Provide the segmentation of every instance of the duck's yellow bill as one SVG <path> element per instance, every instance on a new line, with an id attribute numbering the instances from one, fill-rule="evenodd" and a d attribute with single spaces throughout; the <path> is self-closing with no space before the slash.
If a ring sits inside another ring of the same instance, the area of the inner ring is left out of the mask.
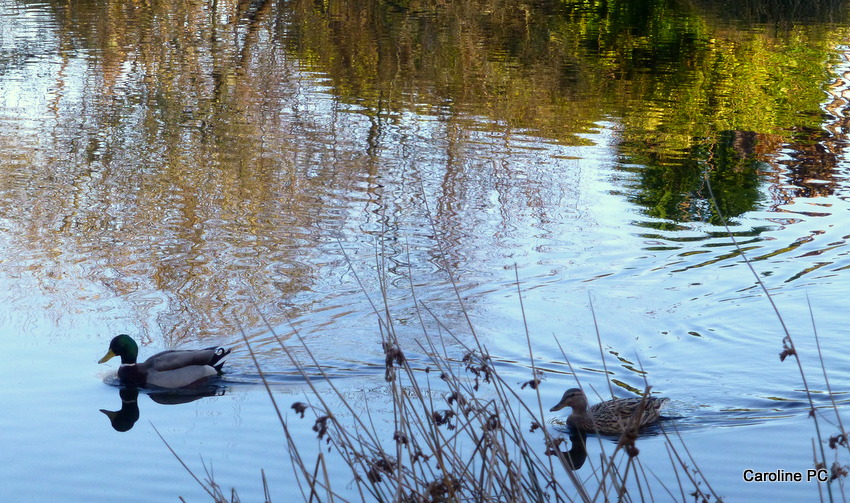
<path id="1" fill-rule="evenodd" d="M 103 363 L 109 360 L 113 357 L 117 355 L 110 349 L 110 350 L 97 362 L 102 364 Z"/>

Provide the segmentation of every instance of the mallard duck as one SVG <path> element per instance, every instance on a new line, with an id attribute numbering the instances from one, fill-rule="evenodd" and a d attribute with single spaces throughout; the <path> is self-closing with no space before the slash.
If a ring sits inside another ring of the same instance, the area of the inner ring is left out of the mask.
<path id="1" fill-rule="evenodd" d="M 588 409 L 586 396 L 582 390 L 577 388 L 571 388 L 566 391 L 561 399 L 550 411 L 554 412 L 568 406 L 572 408 L 572 412 L 567 419 L 567 424 L 574 429 L 583 432 L 605 435 L 619 435 L 623 433 L 625 428 L 637 425 L 638 429 L 658 421 L 661 417 L 660 408 L 670 399 L 659 397 L 647 397 L 619 398 L 595 404 Z M 633 417 L 639 410 L 641 415 L 638 419 Z"/>
<path id="2" fill-rule="evenodd" d="M 150 385 L 165 388 L 182 388 L 200 384 L 210 378 L 222 374 L 222 359 L 230 353 L 231 349 L 212 347 L 196 350 L 170 350 L 155 354 L 142 363 L 137 363 L 138 345 L 131 337 L 125 334 L 120 334 L 112 339 L 107 354 L 97 362 L 102 364 L 115 356 L 121 356 L 121 363 L 117 375 L 122 384 L 141 387 Z"/>

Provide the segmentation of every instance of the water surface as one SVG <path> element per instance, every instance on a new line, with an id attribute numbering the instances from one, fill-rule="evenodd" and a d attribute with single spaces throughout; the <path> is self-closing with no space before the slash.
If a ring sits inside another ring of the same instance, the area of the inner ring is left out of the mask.
<path id="1" fill-rule="evenodd" d="M 265 470 L 275 502 L 288 498 L 293 482 L 285 441 L 241 336 L 247 335 L 282 404 L 305 399 L 306 388 L 272 333 L 302 355 L 295 328 L 349 400 L 372 410 L 376 421 L 391 421 L 378 325 L 370 301 L 389 304 L 401 343 L 417 366 L 425 368 L 419 306 L 427 306 L 442 325 L 468 344 L 472 335 L 456 295 L 502 372 L 518 384 L 531 377 L 520 296 L 538 364 L 548 372 L 540 393 L 552 404 L 573 381 L 566 358 L 584 384 L 605 391 L 597 328 L 607 369 L 623 396 L 645 385 L 671 398 L 684 439 L 718 493 L 731 498 L 753 492 L 740 478 L 744 468 L 802 470 L 810 467 L 813 430 L 799 372 L 791 359 L 780 363 L 783 329 L 735 243 L 745 251 L 790 328 L 819 405 L 829 404 L 812 334 L 814 316 L 832 389 L 843 404 L 848 390 L 845 305 L 848 259 L 846 125 L 848 53 L 845 11 L 827 7 L 810 15 L 778 11 L 768 18 L 744 7 L 735 15 L 712 4 L 674 11 L 650 1 L 627 10 L 567 1 L 528 6 L 354 3 L 181 1 L 162 5 L 92 1 L 75 4 L 2 0 L 0 12 L 0 338 L 4 345 L 1 429 L 8 434 L 0 479 L 9 501 L 54 501 L 207 499 L 156 434 L 155 427 L 190 467 L 202 474 L 206 465 L 226 492 L 235 487 L 245 501 L 261 500 L 260 469 Z M 120 433 L 99 410 L 122 408 L 113 367 L 96 365 L 112 336 L 125 331 L 141 342 L 142 356 L 170 347 L 234 346 L 221 394 L 178 405 L 139 396 L 139 420 Z M 673 480 L 661 438 L 643 440 L 640 455 L 667 481 Z M 815 495 L 815 484 L 758 486 L 763 498 Z M 293 420 L 307 458 L 320 448 L 307 421 Z M 343 489 L 352 476 L 336 464 Z M 711 205 L 707 177 L 723 215 Z M 425 315 L 426 330 L 439 324 Z"/>

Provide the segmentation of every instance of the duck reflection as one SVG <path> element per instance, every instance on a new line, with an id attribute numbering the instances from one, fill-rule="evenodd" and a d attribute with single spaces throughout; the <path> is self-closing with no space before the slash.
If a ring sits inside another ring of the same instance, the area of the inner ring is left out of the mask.
<path id="1" fill-rule="evenodd" d="M 577 470 L 581 468 L 587 459 L 586 440 L 587 434 L 578 431 L 574 431 L 570 433 L 569 437 L 571 445 L 569 451 L 563 451 L 562 453 L 570 468 L 573 470 Z"/>
<path id="2" fill-rule="evenodd" d="M 109 419 L 113 427 L 116 431 L 123 432 L 130 430 L 138 419 L 140 414 L 138 404 L 138 390 L 134 388 L 132 389 L 121 389 L 119 393 L 121 400 L 121 409 L 116 411 L 111 411 L 104 409 L 100 409 L 100 412 L 104 413 Z"/>
<path id="3" fill-rule="evenodd" d="M 121 408 L 115 411 L 100 409 L 109 419 L 112 426 L 116 431 L 123 432 L 129 431 L 140 417 L 140 412 L 138 403 L 139 389 L 134 387 L 126 387 L 118 390 L 121 401 Z M 200 389 L 179 389 L 145 390 L 145 392 L 154 402 L 165 405 L 176 405 L 188 403 L 207 397 L 224 395 L 227 387 L 216 385 L 211 385 Z"/>

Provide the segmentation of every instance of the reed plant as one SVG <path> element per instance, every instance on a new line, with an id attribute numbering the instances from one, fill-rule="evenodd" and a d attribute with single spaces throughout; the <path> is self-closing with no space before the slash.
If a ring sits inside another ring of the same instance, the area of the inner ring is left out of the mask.
<path id="1" fill-rule="evenodd" d="M 546 421 L 539 390 L 546 377 L 537 367 L 517 276 L 517 301 L 521 307 L 529 356 L 527 379 L 518 383 L 503 377 L 484 343 L 478 336 L 450 272 L 458 308 L 466 319 L 465 338 L 454 334 L 426 304 L 417 300 L 412 280 L 410 284 L 422 335 L 409 347 L 402 347 L 388 298 L 385 270 L 378 258 L 380 300 L 372 299 L 352 266 L 351 270 L 374 310 L 385 360 L 384 375 L 392 409 L 392 425 L 375 425 L 367 411 L 352 404 L 329 377 L 294 325 L 286 342 L 265 322 L 292 365 L 297 368 L 309 391 L 307 401 L 280 405 L 247 338 L 242 337 L 265 385 L 285 435 L 297 483 L 304 501 L 376 501 L 397 502 L 656 501 L 709 502 L 722 501 L 672 422 L 659 428 L 676 481 L 664 483 L 641 459 L 637 423 L 629 425 L 618 439 L 577 435 L 564 436 L 564 430 Z M 785 331 L 780 359 L 794 358 L 809 399 L 816 432 L 814 467 L 830 470 L 830 483 L 818 484 L 821 501 L 833 501 L 838 495 L 832 483 L 846 478 L 849 469 L 838 461 L 837 449 L 850 449 L 850 443 L 833 398 L 836 432 L 827 436 L 821 425 L 824 411 L 815 408 L 796 346 L 768 290 L 741 249 L 737 248 L 773 307 Z M 311 421 L 316 437 L 328 447 L 328 454 L 319 451 L 315 459 L 304 459 L 298 448 L 299 440 L 290 430 L 290 421 Z M 217 503 L 239 501 L 235 490 L 227 497 L 208 472 L 204 481 L 192 474 Z M 341 480 L 331 477 L 331 463 L 348 467 L 351 476 Z M 813 316 L 812 321 L 821 367 L 831 396 Z M 599 456 L 587 456 L 587 442 L 598 442 Z M 832 463 L 827 460 L 827 449 L 837 450 Z M 643 397 L 649 396 L 651 385 L 646 382 Z M 602 353 L 602 338 L 597 329 L 598 345 Z M 561 349 L 565 363 L 570 364 L 567 354 Z M 415 362 L 406 355 L 418 354 Z M 271 500 L 266 486 L 266 502 Z"/>
<path id="2" fill-rule="evenodd" d="M 529 354 L 528 377 L 522 382 L 504 378 L 476 332 L 452 277 L 459 309 L 467 321 L 470 345 L 450 330 L 425 303 L 416 301 L 421 333 L 412 348 L 401 347 L 387 295 L 386 275 L 379 274 L 380 302 L 369 299 L 377 321 L 384 355 L 384 376 L 392 408 L 392 425 L 375 425 L 362 408 L 354 405 L 329 377 L 294 325 L 286 342 L 267 324 L 282 352 L 301 375 L 309 391 L 307 401 L 287 404 L 294 414 L 288 414 L 269 384 L 247 337 L 242 337 L 265 385 L 285 435 L 297 482 L 304 501 L 396 501 L 411 502 L 498 501 L 647 501 L 663 493 L 662 500 L 720 501 L 676 432 L 663 431 L 670 462 L 677 472 L 676 487 L 665 485 L 643 466 L 638 452 L 638 422 L 626 426 L 624 434 L 615 442 L 601 437 L 590 437 L 599 443 L 600 458 L 587 457 L 587 436 L 574 434 L 565 439 L 564 431 L 546 421 L 539 389 L 546 376 L 536 367 L 528 324 L 524 325 Z M 318 439 L 326 444 L 330 454 L 318 453 L 316 459 L 305 459 L 289 426 L 291 421 L 309 420 Z M 209 472 L 204 480 L 192 474 L 216 502 L 239 501 L 234 491 L 228 500 Z M 349 467 L 351 476 L 332 481 L 330 463 Z M 522 308 L 522 294 L 517 277 L 518 302 Z M 409 352 L 420 355 L 414 363 L 407 357 Z M 643 396 L 650 396 L 648 383 Z M 411 282 L 411 295 L 417 296 Z"/>

